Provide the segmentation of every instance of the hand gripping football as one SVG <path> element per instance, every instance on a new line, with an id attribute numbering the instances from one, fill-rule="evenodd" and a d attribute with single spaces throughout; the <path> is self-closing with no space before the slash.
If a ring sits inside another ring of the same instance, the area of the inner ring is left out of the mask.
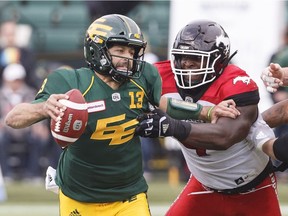
<path id="1" fill-rule="evenodd" d="M 55 140 L 61 147 L 65 147 L 70 144 L 75 142 L 83 133 L 86 127 L 88 119 L 88 114 L 87 105 L 85 99 L 82 94 L 78 89 L 72 89 L 65 94 L 69 95 L 69 100 L 63 99 L 58 101 L 68 108 L 64 111 L 64 115 L 56 121 L 52 119 L 50 123 L 52 136 L 53 136 Z"/>

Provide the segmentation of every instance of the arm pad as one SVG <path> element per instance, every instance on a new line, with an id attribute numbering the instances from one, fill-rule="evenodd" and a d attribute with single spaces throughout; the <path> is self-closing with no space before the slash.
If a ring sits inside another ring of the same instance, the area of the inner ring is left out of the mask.
<path id="1" fill-rule="evenodd" d="M 195 103 L 183 101 L 172 98 L 168 98 L 167 109 L 166 113 L 171 117 L 175 119 L 182 120 L 192 119 L 195 120 L 199 119 L 199 116 L 203 107 L 202 105 Z"/>
<path id="2" fill-rule="evenodd" d="M 288 163 L 288 134 L 283 135 L 285 136 L 280 137 L 276 140 L 275 141 L 273 145 L 273 149 L 275 157 L 280 161 Z"/>

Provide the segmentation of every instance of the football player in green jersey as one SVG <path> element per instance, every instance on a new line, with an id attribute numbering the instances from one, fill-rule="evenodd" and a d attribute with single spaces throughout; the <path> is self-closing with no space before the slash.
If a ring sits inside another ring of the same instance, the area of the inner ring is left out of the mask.
<path id="1" fill-rule="evenodd" d="M 62 114 L 59 110 L 65 108 L 58 100 L 68 97 L 64 93 L 75 87 L 81 91 L 88 105 L 89 118 L 85 132 L 77 141 L 64 149 L 58 164 L 56 182 L 60 189 L 59 193 L 60 201 L 60 214 L 64 216 L 77 212 L 82 216 L 101 215 L 150 215 L 146 194 L 148 187 L 143 175 L 142 168 L 141 145 L 138 137 L 133 135 L 137 123 L 136 116 L 149 110 L 148 101 L 158 106 L 161 93 L 161 80 L 156 68 L 142 60 L 146 44 L 140 29 L 134 21 L 125 16 L 113 14 L 104 16 L 94 21 L 88 28 L 84 42 L 84 55 L 89 67 L 72 70 L 62 69 L 54 71 L 46 78 L 33 103 L 21 105 L 22 112 L 17 113 L 17 106 L 7 117 L 6 122 L 13 127 L 21 127 L 30 125 L 42 119 L 51 117 L 55 119 Z"/>
<path id="2" fill-rule="evenodd" d="M 146 44 L 138 26 L 134 21 L 124 15 L 113 14 L 102 17 L 94 21 L 88 28 L 84 42 L 84 55 L 89 67 L 77 69 L 59 69 L 50 74 L 44 81 L 33 103 L 24 103 L 17 106 L 7 115 L 5 121 L 10 127 L 17 128 L 27 127 L 46 118 L 56 119 L 64 113 L 59 110 L 66 108 L 59 102 L 59 99 L 68 99 L 64 93 L 76 87 L 81 91 L 88 105 L 89 118 L 86 130 L 78 140 L 64 149 L 58 162 L 56 182 L 59 187 L 60 215 L 76 215 L 89 216 L 93 215 L 144 216 L 151 215 L 146 195 L 148 187 L 143 175 L 141 148 L 139 136 L 134 136 L 135 128 L 139 122 L 135 119 L 141 114 L 149 111 L 149 103 L 158 107 L 161 93 L 161 79 L 156 68 L 150 64 L 142 61 Z M 207 115 L 208 108 L 195 105 L 187 106 L 183 112 L 195 112 L 197 116 Z M 225 115 L 217 105 L 211 113 L 212 119 L 218 115 Z M 171 108 L 178 109 L 176 102 Z"/>

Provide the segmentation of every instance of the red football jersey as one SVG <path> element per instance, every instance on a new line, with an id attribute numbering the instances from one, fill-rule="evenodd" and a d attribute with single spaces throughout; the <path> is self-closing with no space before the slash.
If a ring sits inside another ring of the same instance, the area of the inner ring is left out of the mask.
<path id="1" fill-rule="evenodd" d="M 262 172 L 269 160 L 268 156 L 256 148 L 257 142 L 260 137 L 253 136 L 253 128 L 258 128 L 265 124 L 260 115 L 257 120 L 253 125 L 247 138 L 235 144 L 225 151 L 209 150 L 202 149 L 207 153 L 199 155 L 195 149 L 190 149 L 180 145 L 192 177 L 180 195 L 168 211 L 166 215 L 189 215 L 192 213 L 198 215 L 216 215 L 214 214 L 229 215 L 233 210 L 244 215 L 255 215 L 254 205 L 250 209 L 248 203 L 257 200 L 257 204 L 269 203 L 269 209 L 260 210 L 258 207 L 256 213 L 263 215 L 271 215 L 271 211 L 275 215 L 280 215 L 279 206 L 277 202 L 277 193 L 275 189 L 271 187 L 274 176 L 268 178 L 256 187 L 261 192 L 252 192 L 246 195 L 236 195 L 237 199 L 232 196 L 223 195 L 212 191 L 206 190 L 205 187 L 220 189 L 229 189 L 238 187 L 251 181 Z M 203 89 L 202 95 L 197 95 L 197 103 L 204 105 L 215 105 L 224 100 L 229 98 L 234 100 L 238 106 L 246 106 L 252 104 L 258 104 L 259 100 L 259 96 L 258 87 L 245 71 L 233 64 L 227 66 L 219 78 L 215 80 L 209 85 L 201 86 Z M 163 61 L 155 64 L 162 78 L 162 95 L 172 95 L 178 93 L 174 76 L 170 65 L 170 61 Z M 187 90 L 179 89 L 183 100 L 190 101 L 194 101 L 193 95 L 197 91 L 192 89 Z M 262 139 L 274 138 L 273 130 L 271 133 L 263 129 Z M 203 212 L 203 206 L 210 206 L 207 208 Z M 226 201 L 223 197 L 227 197 Z"/>

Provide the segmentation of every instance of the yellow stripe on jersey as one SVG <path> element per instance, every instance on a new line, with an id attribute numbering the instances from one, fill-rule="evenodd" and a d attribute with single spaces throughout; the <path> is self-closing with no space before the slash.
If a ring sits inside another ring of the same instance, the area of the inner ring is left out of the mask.
<path id="1" fill-rule="evenodd" d="M 133 80 L 131 78 L 130 81 L 138 87 L 144 94 L 147 99 L 148 97 L 146 93 L 142 87 L 137 83 Z"/>
<path id="2" fill-rule="evenodd" d="M 84 97 L 91 88 L 94 82 L 94 76 L 92 76 L 91 79 L 91 81 L 88 87 L 83 94 Z"/>

